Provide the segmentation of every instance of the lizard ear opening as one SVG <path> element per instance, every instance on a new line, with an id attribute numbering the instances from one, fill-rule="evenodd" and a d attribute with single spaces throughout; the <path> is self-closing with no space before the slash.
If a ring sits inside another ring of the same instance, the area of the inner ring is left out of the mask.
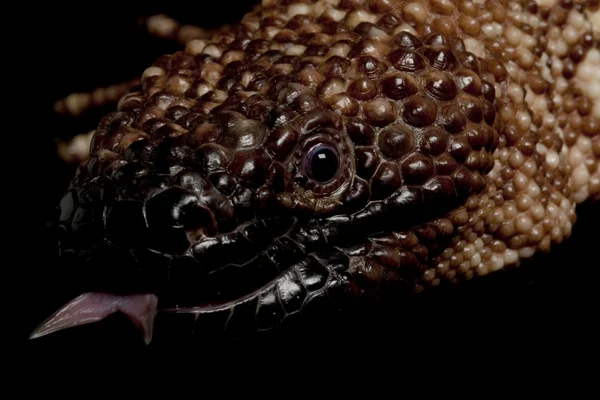
<path id="1" fill-rule="evenodd" d="M 137 328 L 142 332 L 145 343 L 149 344 L 152 338 L 154 319 L 156 315 L 158 300 L 156 296 L 152 294 L 118 295 L 107 293 L 88 292 L 81 295 L 66 304 L 53 314 L 35 329 L 30 336 L 30 339 L 34 339 L 69 328 L 101 321 L 116 312 L 121 312 L 128 316 Z"/>

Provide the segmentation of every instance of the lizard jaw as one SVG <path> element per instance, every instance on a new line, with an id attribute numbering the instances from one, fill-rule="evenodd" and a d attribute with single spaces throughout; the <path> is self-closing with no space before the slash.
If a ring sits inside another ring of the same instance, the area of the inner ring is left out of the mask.
<path id="1" fill-rule="evenodd" d="M 154 320 L 157 313 L 158 298 L 153 294 L 116 295 L 110 293 L 87 292 L 68 302 L 48 318 L 33 331 L 29 338 L 34 339 L 59 331 L 70 328 L 100 321 L 117 312 L 121 312 L 128 316 L 134 324 L 142 333 L 144 341 L 148 346 L 152 339 Z"/>

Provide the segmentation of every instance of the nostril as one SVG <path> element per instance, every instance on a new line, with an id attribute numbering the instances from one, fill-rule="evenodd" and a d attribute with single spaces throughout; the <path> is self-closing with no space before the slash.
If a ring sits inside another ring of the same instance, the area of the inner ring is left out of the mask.
<path id="1" fill-rule="evenodd" d="M 183 224 L 184 229 L 189 230 L 196 230 L 200 229 L 207 236 L 214 236 L 217 232 L 216 222 L 213 213 L 205 207 L 197 203 L 194 203 L 182 208 Z"/>
<path id="2" fill-rule="evenodd" d="M 193 232 L 195 236 L 211 236 L 217 233 L 216 221 L 213 214 L 206 206 L 202 204 L 196 195 L 179 187 L 173 187 L 163 191 L 147 200 L 145 204 L 145 214 L 148 226 L 156 239 L 156 243 L 161 246 L 165 245 L 172 253 L 186 250 L 190 246 L 188 233 Z"/>
<path id="3" fill-rule="evenodd" d="M 210 211 L 199 202 L 199 198 L 194 194 L 179 187 L 174 187 L 166 190 L 154 196 L 147 201 L 145 207 L 147 221 L 150 228 L 159 228 L 164 227 L 175 228 L 194 229 L 202 226 L 214 224 L 214 220 Z"/>

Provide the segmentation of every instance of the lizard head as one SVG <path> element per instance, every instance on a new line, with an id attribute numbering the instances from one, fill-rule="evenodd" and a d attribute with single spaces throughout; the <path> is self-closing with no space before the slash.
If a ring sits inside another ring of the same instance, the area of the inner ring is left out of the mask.
<path id="1" fill-rule="evenodd" d="M 490 273 L 546 248 L 569 234 L 574 218 L 561 142 L 549 144 L 545 157 L 535 152 L 540 140 L 532 131 L 536 116 L 514 89 L 506 68 L 493 53 L 479 49 L 469 17 L 449 22 L 464 21 L 463 34 L 435 25 L 421 8 L 375 0 L 367 10 L 351 4 L 335 7 L 322 1 L 286 7 L 276 2 L 246 16 L 236 32 L 216 36 L 212 42 L 159 58 L 143 75 L 141 87 L 120 99 L 118 110 L 102 119 L 94 135 L 89 159 L 83 163 L 59 205 L 60 253 L 73 258 L 87 282 L 82 295 L 53 315 L 36 330 L 33 337 L 104 318 L 117 310 L 126 313 L 143 329 L 149 342 L 156 312 L 194 314 L 198 326 L 207 318 L 229 332 L 273 330 L 327 300 L 342 305 L 346 298 L 359 298 L 368 292 L 415 290 Z M 435 10 L 437 16 L 458 10 Z"/>

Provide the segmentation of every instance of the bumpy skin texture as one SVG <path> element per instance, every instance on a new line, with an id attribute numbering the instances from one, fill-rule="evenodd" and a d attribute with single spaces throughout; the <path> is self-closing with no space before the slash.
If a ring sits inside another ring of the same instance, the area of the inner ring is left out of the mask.
<path id="1" fill-rule="evenodd" d="M 421 291 L 446 281 L 457 282 L 516 265 L 537 252 L 547 252 L 570 235 L 577 203 L 600 197 L 600 38 L 592 23 L 599 1 L 482 1 L 327 0 L 307 1 L 265 0 L 234 29 L 215 34 L 211 40 L 192 40 L 183 51 L 161 57 L 143 73 L 140 85 L 120 100 L 117 111 L 103 118 L 92 140 L 90 159 L 84 162 L 60 204 L 61 252 L 75 260 L 93 284 L 85 289 L 157 293 L 163 308 L 201 318 L 196 325 L 240 333 L 270 330 L 329 301 L 339 308 L 347 301 L 386 291 Z"/>

